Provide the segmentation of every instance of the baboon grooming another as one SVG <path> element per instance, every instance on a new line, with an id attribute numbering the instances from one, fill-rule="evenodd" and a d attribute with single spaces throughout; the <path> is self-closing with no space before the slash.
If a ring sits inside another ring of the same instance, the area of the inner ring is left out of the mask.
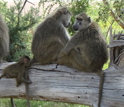
<path id="1" fill-rule="evenodd" d="M 108 55 L 107 44 L 103 38 L 103 35 L 99 27 L 95 22 L 91 21 L 90 17 L 89 17 L 83 12 L 81 13 L 74 18 L 76 18 L 73 27 L 74 30 L 77 31 L 71 39 L 60 53 L 59 56 L 59 64 L 63 64 L 65 65 L 67 64 L 63 63 L 63 60 L 70 61 L 71 61 L 71 65 L 68 66 L 87 72 L 95 72 L 101 77 L 100 82 L 99 100 L 99 102 L 98 107 L 100 107 L 102 88 L 104 78 L 104 74 L 102 70 L 103 65 L 107 62 L 108 58 Z M 69 61 L 68 63 L 70 63 Z M 78 51 L 75 51 L 76 50 Z"/>
<path id="2" fill-rule="evenodd" d="M 33 55 L 34 55 L 33 58 L 32 62 L 39 62 L 41 64 L 48 64 L 54 62 L 57 58 L 58 55 L 61 50 L 66 44 L 69 40 L 69 35 L 66 29 L 66 28 L 70 26 L 71 14 L 69 10 L 65 7 L 60 7 L 53 13 L 44 20 L 37 28 L 34 34 L 32 43 L 32 47 L 31 47 Z"/>
<path id="3" fill-rule="evenodd" d="M 1 64 L 3 57 L 4 59 L 5 55 L 6 57 L 9 51 L 9 39 L 8 28 L 4 20 L 3 19 L 1 12 L 0 15 L 0 62 Z"/>

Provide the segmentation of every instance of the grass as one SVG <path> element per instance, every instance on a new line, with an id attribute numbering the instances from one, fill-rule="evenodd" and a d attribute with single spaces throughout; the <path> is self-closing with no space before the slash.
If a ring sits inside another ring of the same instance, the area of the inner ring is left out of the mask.
<path id="1" fill-rule="evenodd" d="M 31 107 L 90 107 L 88 106 L 76 104 L 62 103 L 58 102 L 46 101 L 30 101 Z M 27 105 L 26 100 L 20 99 L 14 99 L 14 100 L 16 107 L 27 107 Z M 11 107 L 10 100 L 9 98 L 2 98 L 4 99 L 0 99 L 0 107 Z"/>

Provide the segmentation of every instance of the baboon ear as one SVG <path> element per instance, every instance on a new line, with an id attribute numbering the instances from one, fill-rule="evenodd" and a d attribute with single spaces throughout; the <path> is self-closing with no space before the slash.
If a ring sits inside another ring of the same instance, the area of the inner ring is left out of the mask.
<path id="1" fill-rule="evenodd" d="M 91 24 L 91 19 L 92 18 L 88 17 L 88 20 Z"/>

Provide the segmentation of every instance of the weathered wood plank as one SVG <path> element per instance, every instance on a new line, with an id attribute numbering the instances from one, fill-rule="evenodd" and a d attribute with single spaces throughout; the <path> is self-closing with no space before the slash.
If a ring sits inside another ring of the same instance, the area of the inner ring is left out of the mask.
<path id="1" fill-rule="evenodd" d="M 95 106 L 93 107 L 97 107 L 98 100 L 99 84 L 99 80 L 100 78 L 94 73 L 89 73 L 81 72 L 75 69 L 69 68 L 65 66 L 55 64 L 52 64 L 48 65 L 40 66 L 42 65 L 36 65 L 32 66 L 30 70 L 30 77 L 33 83 L 29 85 L 29 95 L 31 100 L 40 100 L 53 101 L 64 102 L 81 104 Z M 111 67 L 106 70 L 105 71 L 105 82 L 103 88 L 103 96 L 101 104 L 101 107 L 123 107 L 124 103 L 124 84 L 123 86 L 124 80 L 124 69 L 118 70 L 113 67 Z M 14 79 L 6 79 L 2 78 L 0 81 L 0 97 L 3 98 L 7 98 L 11 97 L 18 98 L 24 98 L 25 100 L 25 87 L 24 83 L 20 85 L 22 86 L 16 87 L 16 83 Z M 3 69 L 8 65 L 12 63 L 4 63 L 0 65 L 0 74 L 2 73 L 2 69 Z"/>
<path id="2" fill-rule="evenodd" d="M 124 40 L 114 40 L 107 46 L 110 48 L 118 46 L 123 46 L 124 44 Z"/>

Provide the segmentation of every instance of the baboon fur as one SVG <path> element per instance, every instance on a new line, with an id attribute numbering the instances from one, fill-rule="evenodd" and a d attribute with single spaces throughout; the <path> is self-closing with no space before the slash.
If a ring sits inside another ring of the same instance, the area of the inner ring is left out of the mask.
<path id="1" fill-rule="evenodd" d="M 7 57 L 7 55 L 9 51 L 9 39 L 8 28 L 4 20 L 3 21 L 3 17 L 1 13 L 0 14 L 0 62 L 2 62 L 2 60 L 6 55 Z"/>
<path id="2" fill-rule="evenodd" d="M 90 17 L 87 16 L 86 13 L 83 12 L 78 15 L 76 15 L 75 24 L 74 22 L 73 28 L 76 32 L 77 31 L 72 37 L 71 39 L 60 53 L 59 56 L 59 64 L 68 65 L 70 67 L 71 67 L 87 72 L 94 72 L 101 71 L 104 64 L 105 63 L 106 63 L 108 59 L 108 55 L 107 44 L 103 37 L 103 35 L 98 24 L 92 21 L 91 21 Z"/>
<path id="3" fill-rule="evenodd" d="M 4 77 L 7 78 L 16 78 L 16 85 L 17 87 L 22 83 L 20 82 L 30 83 L 32 82 L 25 79 L 24 78 L 25 70 L 28 65 L 29 67 L 30 62 L 30 58 L 27 56 L 25 55 L 21 57 L 20 58 L 18 62 L 8 66 L 4 69 L 2 75 L 1 74 L 0 79 Z"/>
<path id="4" fill-rule="evenodd" d="M 60 7 L 53 13 L 50 16 L 46 17 L 44 21 L 40 23 L 36 30 L 34 34 L 31 49 L 32 49 L 33 57 L 33 62 L 38 62 L 43 65 L 43 64 L 47 64 L 52 63 L 56 60 L 59 53 L 69 40 L 69 35 L 66 29 L 66 27 L 68 27 L 70 26 L 71 14 L 69 10 L 65 7 Z"/>
<path id="5" fill-rule="evenodd" d="M 90 17 L 89 17 L 83 12 L 81 13 L 74 18 L 76 18 L 73 27 L 74 30 L 77 31 L 73 36 L 71 39 L 60 53 L 58 57 L 59 58 L 58 61 L 59 64 L 67 65 L 67 66 L 78 69 L 84 72 L 93 72 L 97 73 L 100 77 L 99 91 L 98 106 L 99 107 L 100 107 L 102 95 L 102 92 L 104 80 L 104 71 L 102 71 L 102 66 L 103 68 L 104 63 L 106 63 L 108 59 L 108 55 L 107 44 L 103 37 L 103 35 L 99 27 L 95 22 L 91 21 Z"/>

